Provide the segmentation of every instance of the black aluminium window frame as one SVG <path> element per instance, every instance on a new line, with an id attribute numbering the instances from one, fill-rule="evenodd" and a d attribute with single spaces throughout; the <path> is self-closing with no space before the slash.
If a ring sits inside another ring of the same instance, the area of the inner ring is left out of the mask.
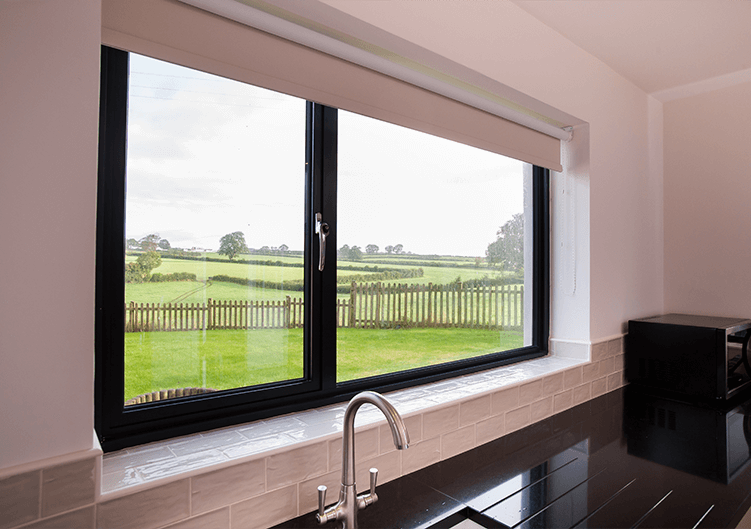
<path id="1" fill-rule="evenodd" d="M 336 329 L 331 323 L 335 317 L 336 290 L 325 285 L 336 284 L 336 267 L 328 265 L 321 274 L 317 271 L 318 239 L 314 232 L 314 214 L 321 211 L 331 228 L 326 247 L 326 263 L 336 263 L 336 217 L 337 109 L 307 102 L 306 129 L 305 271 L 305 323 L 304 334 L 306 365 L 303 379 L 255 387 L 249 387 L 128 407 L 123 407 L 124 379 L 124 318 L 125 186 L 127 128 L 128 52 L 102 46 L 101 71 L 97 230 L 95 357 L 95 427 L 104 452 L 139 444 L 260 419 L 347 400 L 364 389 L 385 392 L 509 364 L 546 355 L 549 330 L 549 281 L 550 273 L 549 224 L 550 220 L 549 170 L 535 166 L 533 170 L 533 319 L 532 346 L 369 378 L 336 383 Z"/>

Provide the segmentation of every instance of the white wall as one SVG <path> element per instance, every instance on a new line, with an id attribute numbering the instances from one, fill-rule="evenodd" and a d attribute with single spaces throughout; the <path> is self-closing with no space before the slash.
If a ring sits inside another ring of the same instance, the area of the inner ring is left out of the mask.
<path id="1" fill-rule="evenodd" d="M 576 160 L 574 187 L 578 192 L 576 204 L 577 270 L 576 294 L 568 295 L 568 277 L 553 284 L 554 311 L 551 332 L 554 339 L 592 341 L 622 333 L 627 319 L 660 313 L 662 309 L 662 269 L 663 265 L 661 157 L 658 150 L 650 152 L 649 139 L 660 135 L 660 104 L 596 59 L 510 2 L 439 2 L 322 0 L 328 4 L 477 71 L 491 78 L 588 123 L 589 130 L 584 139 L 575 135 L 575 142 L 590 140 L 588 146 L 576 144 L 569 149 Z M 560 241 L 554 241 L 553 251 L 560 251 Z M 589 151 L 588 165 L 580 156 Z"/>
<path id="2" fill-rule="evenodd" d="M 751 256 L 751 138 L 748 127 L 751 122 L 751 83 L 745 83 L 664 104 L 665 152 L 665 311 L 751 318 L 751 275 L 747 267 Z"/>
<path id="3" fill-rule="evenodd" d="M 0 249 L 0 430 L 0 469 L 32 461 L 92 448 L 93 420 L 94 298 L 95 220 L 100 24 L 98 0 L 26 0 L 0 2 Z"/>
<path id="4" fill-rule="evenodd" d="M 0 263 L 0 349 L 0 423 L 3 429 L 0 469 L 91 448 L 93 421 L 94 274 L 98 64 L 101 8 L 97 0 L 7 0 L 0 3 L 0 131 L 0 248 L 4 248 Z M 659 107 L 632 84 L 509 2 L 334 2 L 336 6 L 588 122 L 570 149 L 576 194 L 576 293 L 568 294 L 555 284 L 553 338 L 590 342 L 620 333 L 626 319 L 662 311 L 661 175 L 650 147 L 651 122 L 659 124 Z"/>

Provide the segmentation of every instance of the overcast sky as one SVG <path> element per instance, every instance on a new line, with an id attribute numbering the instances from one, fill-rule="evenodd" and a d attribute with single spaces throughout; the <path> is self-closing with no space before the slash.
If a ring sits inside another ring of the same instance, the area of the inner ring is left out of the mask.
<path id="1" fill-rule="evenodd" d="M 251 248 L 286 245 L 293 250 L 303 250 L 305 119 L 305 104 L 302 100 L 132 54 L 129 116 L 126 237 L 138 239 L 155 232 L 176 247 L 217 249 L 222 235 L 241 230 Z M 427 254 L 482 256 L 501 225 L 523 209 L 522 162 L 357 115 L 339 111 L 338 206 L 338 245 L 379 246 L 402 244 L 405 251 Z"/>

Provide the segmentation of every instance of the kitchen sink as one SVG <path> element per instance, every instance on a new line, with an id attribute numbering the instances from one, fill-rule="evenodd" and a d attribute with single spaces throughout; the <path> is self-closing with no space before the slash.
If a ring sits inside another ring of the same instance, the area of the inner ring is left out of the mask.
<path id="1" fill-rule="evenodd" d="M 465 507 L 460 510 L 444 518 L 423 528 L 426 529 L 494 529 L 498 528 L 505 529 L 509 529 L 507 526 L 469 507 Z"/>

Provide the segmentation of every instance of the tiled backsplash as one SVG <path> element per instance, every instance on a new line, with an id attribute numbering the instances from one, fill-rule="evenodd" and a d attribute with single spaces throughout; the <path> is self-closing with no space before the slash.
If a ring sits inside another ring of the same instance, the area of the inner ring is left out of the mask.
<path id="1" fill-rule="evenodd" d="M 346 402 L 337 405 L 132 448 L 103 456 L 100 484 L 97 459 L 91 458 L 0 478 L 0 529 L 31 528 L 203 529 L 258 528 L 270 526 L 317 508 L 316 487 L 323 484 L 335 491 L 339 489 L 341 462 L 341 428 Z M 623 337 L 593 344 L 590 362 L 575 351 L 589 345 L 554 343 L 552 356 L 391 393 L 386 395 L 405 419 L 411 440 L 410 449 L 397 452 L 381 412 L 369 404 L 362 407 L 356 417 L 357 482 L 368 484 L 368 468 L 378 467 L 380 484 L 478 446 L 623 385 Z"/>

